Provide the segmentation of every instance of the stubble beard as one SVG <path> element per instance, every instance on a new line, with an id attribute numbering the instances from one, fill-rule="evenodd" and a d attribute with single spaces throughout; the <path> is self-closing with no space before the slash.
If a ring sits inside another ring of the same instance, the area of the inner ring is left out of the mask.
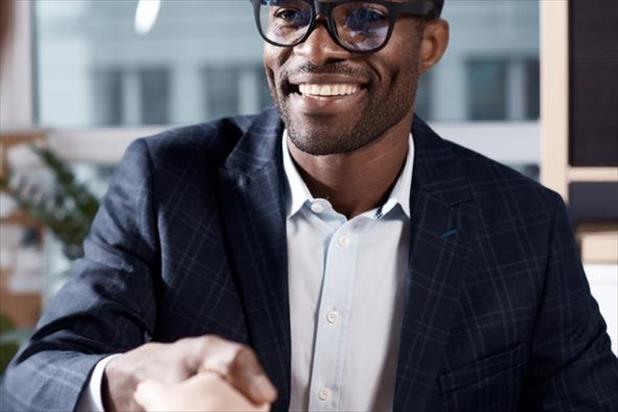
<path id="1" fill-rule="evenodd" d="M 391 128 L 397 124 L 410 112 L 415 100 L 419 75 L 415 67 L 411 67 L 411 71 L 407 73 L 399 72 L 398 76 L 406 76 L 402 79 L 392 78 L 388 91 L 377 96 L 373 93 L 369 92 L 365 99 L 368 103 L 346 122 L 333 127 L 328 117 L 296 120 L 289 109 L 288 102 L 289 96 L 284 96 L 276 86 L 269 80 L 270 89 L 273 100 L 281 115 L 291 141 L 298 149 L 310 155 L 319 156 L 352 152 L 372 143 L 380 138 Z"/>

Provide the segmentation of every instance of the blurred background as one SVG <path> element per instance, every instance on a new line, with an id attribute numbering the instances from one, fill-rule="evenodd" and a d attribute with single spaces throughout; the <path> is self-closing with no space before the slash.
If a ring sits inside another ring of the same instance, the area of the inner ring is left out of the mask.
<path id="1" fill-rule="evenodd" d="M 109 179 L 126 146 L 134 139 L 179 125 L 202 122 L 229 115 L 256 113 L 271 103 L 261 61 L 262 42 L 254 26 L 249 0 L 18 0 L 13 4 L 11 31 L 0 65 L 0 203 L 0 345 L 4 345 L 0 368 L 15 341 L 27 336 L 46 300 L 63 284 L 73 261 L 81 255 L 81 243 Z M 451 25 L 451 44 L 443 61 L 421 81 L 416 111 L 444 137 L 501 161 L 561 193 L 569 205 L 590 284 L 608 324 L 615 353 L 618 336 L 618 154 L 616 117 L 618 58 L 618 2 L 604 0 L 543 2 L 515 0 L 447 0 L 443 16 Z"/>

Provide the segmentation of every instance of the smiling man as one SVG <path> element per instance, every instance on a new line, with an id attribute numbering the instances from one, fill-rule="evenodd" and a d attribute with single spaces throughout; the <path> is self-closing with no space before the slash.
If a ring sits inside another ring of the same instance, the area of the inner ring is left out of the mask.
<path id="1" fill-rule="evenodd" d="M 150 403 L 152 392 L 134 391 L 140 383 L 153 380 L 162 408 L 187 407 L 187 397 L 193 393 L 195 405 L 223 405 L 217 397 L 262 409 L 271 402 L 273 410 L 520 411 L 551 410 L 611 411 L 618 409 L 618 364 L 577 254 L 564 204 L 558 195 L 508 168 L 438 137 L 413 111 L 418 78 L 438 63 L 448 46 L 449 26 L 440 16 L 442 0 L 364 1 L 252 0 L 257 27 L 263 38 L 266 74 L 276 108 L 253 117 L 236 117 L 168 132 L 132 143 L 120 165 L 85 244 L 85 257 L 75 266 L 75 273 L 47 309 L 34 335 L 14 360 L 4 382 L 3 401 L 9 410 L 136 410 Z"/>

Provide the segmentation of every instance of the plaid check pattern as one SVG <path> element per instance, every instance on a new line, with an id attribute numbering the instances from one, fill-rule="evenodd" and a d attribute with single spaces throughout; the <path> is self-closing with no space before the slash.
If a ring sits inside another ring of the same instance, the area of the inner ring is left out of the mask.
<path id="1" fill-rule="evenodd" d="M 274 108 L 256 117 L 238 117 L 176 130 L 134 142 L 127 150 L 100 208 L 85 246 L 86 256 L 78 262 L 70 279 L 46 309 L 31 340 L 16 355 L 1 385 L 0 410 L 64 411 L 73 409 L 94 365 L 105 355 L 126 351 L 151 340 L 169 342 L 188 336 L 215 334 L 253 346 L 280 394 L 273 410 L 286 411 L 289 402 L 290 368 L 290 336 L 284 204 L 286 198 L 280 139 L 283 125 Z M 418 118 L 412 128 L 417 153 L 411 194 L 411 243 L 394 406 L 394 411 L 618 411 L 618 361 L 612 353 L 604 322 L 593 299 L 577 255 L 565 207 L 559 196 L 508 168 L 439 137 Z"/>

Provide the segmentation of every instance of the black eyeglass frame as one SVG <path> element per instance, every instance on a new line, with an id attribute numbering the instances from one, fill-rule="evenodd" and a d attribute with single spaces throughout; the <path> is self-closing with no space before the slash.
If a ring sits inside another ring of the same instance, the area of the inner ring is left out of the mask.
<path id="1" fill-rule="evenodd" d="M 355 53 L 365 54 L 377 52 L 388 44 L 394 28 L 396 20 L 402 15 L 426 18 L 436 13 L 436 3 L 432 0 L 414 0 L 401 2 L 397 2 L 386 0 L 367 0 L 362 2 L 377 4 L 385 7 L 388 11 L 389 24 L 388 31 L 382 44 L 378 47 L 367 50 L 360 50 L 351 48 L 347 46 L 340 40 L 332 15 L 334 8 L 343 4 L 358 2 L 358 0 L 334 0 L 330 1 L 308 0 L 298 0 L 310 5 L 313 11 L 307 32 L 298 40 L 291 44 L 284 44 L 278 43 L 267 38 L 263 31 L 260 16 L 260 9 L 262 0 L 250 0 L 254 8 L 255 23 L 261 36 L 266 42 L 279 47 L 294 47 L 306 41 L 307 39 L 317 27 L 317 16 L 321 15 L 325 17 L 326 27 L 332 39 L 341 47 L 350 52 Z"/>

